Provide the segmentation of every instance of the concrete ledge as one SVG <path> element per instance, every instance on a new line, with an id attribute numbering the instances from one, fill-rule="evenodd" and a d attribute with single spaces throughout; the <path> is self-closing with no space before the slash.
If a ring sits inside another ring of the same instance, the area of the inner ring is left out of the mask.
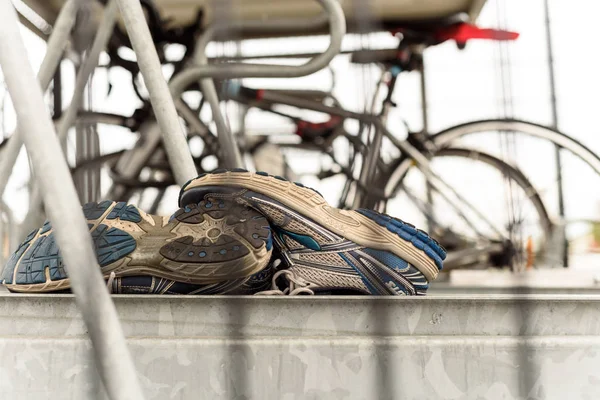
<path id="1" fill-rule="evenodd" d="M 372 297 L 236 297 L 219 296 L 201 297 L 167 296 L 121 296 L 112 296 L 127 337 L 245 337 L 268 336 L 296 337 L 333 336 L 433 336 L 472 335 L 495 336 L 600 335 L 600 295 L 563 296 L 553 295 L 433 296 L 421 298 Z M 81 336 L 86 332 L 72 295 L 20 295 L 0 294 L 0 336 L 32 336 L 36 337 Z"/>
<path id="2" fill-rule="evenodd" d="M 452 399 L 595 399 L 600 397 L 600 337 L 545 337 L 541 338 L 487 337 L 392 337 L 372 339 L 361 337 L 339 337 L 335 338 L 273 338 L 234 340 L 214 338 L 184 339 L 139 338 L 127 340 L 148 399 Z M 0 399 L 106 399 L 93 367 L 91 347 L 87 340 L 79 338 L 30 339 L 0 338 L 0 349 L 3 359 L 0 369 Z"/>
<path id="3" fill-rule="evenodd" d="M 112 296 L 119 314 L 148 399 L 512 399 L 567 399 L 600 398 L 600 296 L 529 295 L 473 296 L 433 296 L 421 298 L 351 297 L 226 297 Z M 105 399 L 93 367 L 91 346 L 85 335 L 85 328 L 71 295 L 23 295 L 0 294 L 0 399 Z"/>

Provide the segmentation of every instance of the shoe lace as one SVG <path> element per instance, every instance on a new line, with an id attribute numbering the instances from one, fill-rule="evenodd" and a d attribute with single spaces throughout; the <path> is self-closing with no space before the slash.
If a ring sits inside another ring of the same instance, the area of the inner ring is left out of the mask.
<path id="1" fill-rule="evenodd" d="M 273 275 L 272 280 L 271 290 L 269 290 L 258 292 L 254 295 L 288 295 L 293 296 L 303 293 L 311 295 L 315 294 L 311 288 L 318 286 L 311 282 L 310 282 L 299 276 L 293 271 L 285 269 L 287 270 L 280 270 Z M 285 276 L 289 286 L 283 290 L 280 289 L 277 284 L 277 279 L 281 276 Z"/>
<path id="2" fill-rule="evenodd" d="M 114 271 L 112 271 L 109 276 L 109 277 L 107 281 L 107 287 L 109 294 L 112 294 L 113 292 L 113 283 L 116 276 Z"/>

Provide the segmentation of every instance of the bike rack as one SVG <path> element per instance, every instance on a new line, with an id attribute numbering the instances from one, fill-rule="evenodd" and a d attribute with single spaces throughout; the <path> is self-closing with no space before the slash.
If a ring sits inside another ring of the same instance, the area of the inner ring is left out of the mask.
<path id="1" fill-rule="evenodd" d="M 313 29 L 321 27 L 327 23 L 327 18 L 321 18 L 294 21 L 296 20 L 269 21 L 269 23 L 250 21 L 236 23 L 224 22 L 215 23 L 205 30 L 204 34 L 200 37 L 196 44 L 194 55 L 195 63 L 199 66 L 204 66 L 208 65 L 208 58 L 206 54 L 206 48 L 211 40 L 215 39 L 219 34 L 227 36 L 228 32 L 250 31 L 263 33 L 287 31 L 293 32 L 302 29 Z M 229 168 L 240 167 L 244 166 L 239 150 L 220 110 L 218 94 L 213 80 L 208 78 L 204 78 L 200 80 L 202 92 L 210 106 L 217 129 L 219 143 L 222 149 L 228 149 L 222 153 L 224 161 L 225 167 Z M 333 26 L 330 34 L 334 37 Z M 339 48 L 337 53 L 332 52 L 333 56 L 339 54 Z M 341 39 L 339 46 L 341 49 Z"/>
<path id="2" fill-rule="evenodd" d="M 199 66 L 183 71 L 167 85 L 162 74 L 161 66 L 140 4 L 136 1 L 117 0 L 143 75 L 158 122 L 163 132 L 163 142 L 178 184 L 182 185 L 196 175 L 196 169 L 181 130 L 174 102 L 188 85 L 203 78 L 280 77 L 296 77 L 308 75 L 326 67 L 329 63 L 341 50 L 341 42 L 345 32 L 345 19 L 340 4 L 333 0 L 318 0 L 329 16 L 331 39 L 330 47 L 322 54 L 300 66 L 258 65 Z M 202 82 L 204 94 L 211 106 L 213 116 L 218 128 L 218 138 L 227 166 L 242 166 L 242 160 L 232 135 L 226 125 L 225 120 L 219 109 L 218 99 L 214 83 L 207 79 Z M 209 30 L 205 36 L 202 52 L 212 36 L 219 30 L 228 30 L 235 26 L 227 26 Z M 236 26 L 254 28 L 261 25 L 255 23 L 242 23 Z M 274 20 L 273 26 L 279 28 L 285 24 Z M 262 24 L 268 30 L 271 24 Z M 206 61 L 205 57 L 200 56 L 200 61 Z M 299 23 L 306 26 L 306 20 Z"/>
<path id="3" fill-rule="evenodd" d="M 323 6 L 327 13 L 315 19 L 281 20 L 274 20 L 267 22 L 255 22 L 241 21 L 237 23 L 230 22 L 208 28 L 196 44 L 194 55 L 194 59 L 198 65 L 184 70 L 172 78 L 169 84 L 169 88 L 173 99 L 177 102 L 187 86 L 200 80 L 204 90 L 203 94 L 209 102 L 218 131 L 217 138 L 225 160 L 225 165 L 229 167 L 241 167 L 243 163 L 233 137 L 227 126 L 220 110 L 218 97 L 212 80 L 203 78 L 298 77 L 309 75 L 327 66 L 330 62 L 341 51 L 341 44 L 345 31 L 345 19 L 340 6 L 336 1 L 328 0 L 318 0 Z M 241 30 L 264 33 L 286 30 L 292 32 L 302 28 L 310 29 L 322 26 L 329 22 L 331 39 L 329 47 L 324 53 L 315 55 L 302 66 L 293 66 L 257 64 L 217 65 L 207 65 L 205 50 L 209 42 L 218 36 L 221 38 L 229 32 Z M 169 159 L 181 160 L 187 158 L 193 163 L 188 151 L 182 151 L 183 147 L 170 148 L 166 146 L 167 141 L 173 140 L 164 138 L 165 130 L 163 129 L 163 138 Z M 140 151 L 127 165 L 127 171 L 136 171 L 142 168 L 145 161 L 144 151 Z M 187 175 L 181 184 L 195 176 L 195 166 L 194 175 Z M 164 81 L 161 71 L 160 79 Z"/>
<path id="4" fill-rule="evenodd" d="M 23 140 L 29 153 L 56 238 L 64 258 L 77 304 L 85 321 L 93 346 L 97 368 L 106 389 L 111 399 L 144 399 L 114 306 L 107 291 L 97 263 L 89 232 L 61 146 L 45 104 L 42 91 L 28 62 L 26 49 L 19 31 L 17 14 L 9 0 L 0 0 L 0 62 L 17 115 Z"/>
<path id="5" fill-rule="evenodd" d="M 327 67 L 333 58 L 340 53 L 342 40 L 346 30 L 345 18 L 341 7 L 337 1 L 325 0 L 318 0 L 324 9 L 328 18 L 330 33 L 330 44 L 326 51 L 309 60 L 304 65 L 296 66 L 257 64 L 217 65 L 208 65 L 206 53 L 206 47 L 211 40 L 220 33 L 235 30 L 250 30 L 264 32 L 279 30 L 283 28 L 292 30 L 301 27 L 307 28 L 322 25 L 321 17 L 317 20 L 279 21 L 273 21 L 264 23 L 254 22 L 231 23 L 209 27 L 197 43 L 194 57 L 196 62 L 200 65 L 186 69 L 173 78 L 169 84 L 173 98 L 178 99 L 184 91 L 187 86 L 200 80 L 203 89 L 203 93 L 210 105 L 218 131 L 218 139 L 227 165 L 231 166 L 242 166 L 242 160 L 231 133 L 225 124 L 225 120 L 220 110 L 218 97 L 214 83 L 210 78 L 288 78 L 306 76 Z"/>
<path id="6" fill-rule="evenodd" d="M 162 73 L 162 68 L 139 0 L 117 0 L 121 14 L 135 53 L 140 70 L 146 84 L 154 111 L 163 136 L 163 143 L 177 183 L 181 186 L 197 175 L 195 166 L 181 127 L 176 109 L 167 84 Z"/>
<path id="7" fill-rule="evenodd" d="M 75 123 L 85 91 L 85 87 L 91 75 L 97 66 L 100 54 L 106 47 L 112 35 L 117 18 L 117 7 L 115 1 L 111 0 L 105 8 L 103 18 L 88 54 L 82 66 L 77 74 L 72 100 L 67 110 L 62 116 L 58 125 L 57 134 L 60 142 L 63 147 L 66 143 L 68 132 Z M 36 228 L 41 223 L 37 219 L 37 214 L 29 213 L 22 225 L 20 232 L 28 232 Z M 41 208 L 42 204 L 42 198 L 38 186 L 35 186 L 31 197 L 29 210 L 37 210 Z"/>
<path id="8" fill-rule="evenodd" d="M 54 26 L 47 43 L 47 50 L 38 73 L 38 80 L 43 93 L 47 90 L 50 83 L 68 45 L 72 28 L 74 27 L 78 6 L 78 0 L 68 0 L 63 6 Z M 20 130 L 17 127 L 10 137 L 3 152 L 3 156 L 0 159 L 0 197 L 2 196 L 23 143 Z"/>

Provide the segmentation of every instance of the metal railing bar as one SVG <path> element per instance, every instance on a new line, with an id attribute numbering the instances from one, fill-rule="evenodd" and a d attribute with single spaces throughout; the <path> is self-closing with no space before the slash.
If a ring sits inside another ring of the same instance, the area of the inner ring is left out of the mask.
<path id="1" fill-rule="evenodd" d="M 330 30 L 330 44 L 326 51 L 305 63 L 298 66 L 242 63 L 233 65 L 208 65 L 191 67 L 181 72 L 171 80 L 169 85 L 174 98 L 178 98 L 189 85 L 203 78 L 219 78 L 223 79 L 230 78 L 278 78 L 306 76 L 325 68 L 334 57 L 340 52 L 342 39 L 346 31 L 346 22 L 341 6 L 336 0 L 319 0 L 327 13 Z M 257 24 L 257 22 L 239 22 L 241 28 L 246 24 Z"/>
<path id="2" fill-rule="evenodd" d="M 86 58 L 77 75 L 73 95 L 69 106 L 62 116 L 58 126 L 57 133 L 59 140 L 64 147 L 66 144 L 67 136 L 69 131 L 74 124 L 82 102 L 88 80 L 98 64 L 100 54 L 106 47 L 112 35 L 116 21 L 118 9 L 114 0 L 111 0 L 105 8 L 102 21 L 99 26 L 96 35 Z M 40 208 L 42 203 L 41 195 L 39 190 L 33 189 L 30 202 L 30 210 L 36 210 Z M 28 218 L 24 222 L 20 232 L 29 232 L 37 226 L 38 222 L 37 218 Z"/>
<path id="3" fill-rule="evenodd" d="M 48 40 L 46 52 L 38 73 L 38 80 L 43 93 L 46 91 L 62 58 L 64 52 L 69 42 L 70 34 L 75 23 L 77 11 L 79 7 L 78 0 L 68 0 L 63 6 L 54 26 L 51 34 Z M 18 126 L 9 139 L 0 161 L 0 198 L 5 189 L 23 143 Z"/>
<path id="4" fill-rule="evenodd" d="M 266 32 L 282 28 L 313 27 L 320 27 L 323 23 L 322 16 L 308 20 L 277 20 L 269 22 L 259 21 L 243 21 L 227 24 L 213 25 L 207 29 L 196 45 L 194 58 L 198 66 L 189 68 L 181 72 L 171 80 L 169 86 L 174 99 L 178 99 L 188 85 L 201 79 L 203 93 L 211 107 L 218 131 L 218 138 L 226 163 L 230 165 L 242 165 L 242 160 L 232 135 L 227 126 L 219 106 L 219 101 L 214 83 L 210 78 L 270 77 L 274 78 L 306 76 L 325 68 L 335 56 L 339 54 L 343 37 L 346 32 L 345 18 L 340 4 L 334 0 L 318 0 L 325 10 L 330 29 L 330 43 L 326 51 L 316 56 L 300 66 L 273 65 L 263 64 L 207 65 L 206 47 L 211 40 L 219 34 L 233 30 L 254 30 Z"/>
<path id="5" fill-rule="evenodd" d="M 139 0 L 117 0 L 127 31 L 137 58 L 138 64 L 146 85 L 154 111 L 162 132 L 164 146 L 176 180 L 179 185 L 183 185 L 190 179 L 197 175 L 197 171 L 187 144 L 168 85 L 162 73 L 162 68 Z"/>
<path id="6" fill-rule="evenodd" d="M 10 0 L 0 0 L 0 62 L 21 129 L 23 140 L 28 151 L 39 182 L 56 239 L 67 268 L 72 290 L 92 341 L 97 369 L 111 400 L 143 400 L 142 393 L 116 311 L 107 291 L 94 252 L 88 227 L 78 200 L 73 182 L 51 119 L 44 101 L 42 91 L 29 64 L 26 49 L 20 34 L 17 15 Z"/>
<path id="7" fill-rule="evenodd" d="M 232 22 L 218 21 L 206 29 L 204 33 L 196 44 L 194 57 L 197 65 L 204 66 L 208 64 L 208 59 L 206 55 L 206 48 L 209 42 L 219 35 L 227 37 L 233 32 L 239 32 L 243 30 L 257 32 L 267 32 L 301 28 L 306 29 L 318 28 L 324 25 L 327 21 L 326 14 L 316 18 L 299 20 L 279 20 L 264 22 L 250 21 Z M 221 111 L 216 87 L 213 80 L 209 78 L 203 78 L 200 82 L 203 94 L 211 108 L 213 119 L 216 125 L 218 135 L 217 135 L 223 159 L 223 166 L 228 168 L 243 167 L 244 163 L 238 147 Z"/>

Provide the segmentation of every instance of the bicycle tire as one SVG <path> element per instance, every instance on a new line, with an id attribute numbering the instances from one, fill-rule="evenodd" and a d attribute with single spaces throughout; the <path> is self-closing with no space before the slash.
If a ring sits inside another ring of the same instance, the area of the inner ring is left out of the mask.
<path id="1" fill-rule="evenodd" d="M 518 169 L 504 161 L 494 156 L 478 150 L 462 148 L 448 148 L 441 148 L 433 155 L 432 159 L 439 157 L 462 157 L 482 162 L 492 167 L 501 172 L 501 174 L 514 181 L 524 192 L 536 211 L 540 230 L 543 234 L 544 243 L 546 242 L 554 231 L 555 226 L 539 193 L 526 176 Z M 388 176 L 389 177 L 385 186 L 386 199 L 393 198 L 398 195 L 402 188 L 403 181 L 407 174 L 414 165 L 410 158 L 398 159 L 396 166 Z M 394 213 L 387 208 L 387 200 L 384 205 L 380 210 L 389 213 Z M 391 178 L 394 176 L 398 177 L 394 183 Z"/>
<path id="2" fill-rule="evenodd" d="M 600 176 L 600 157 L 586 146 L 577 140 L 555 129 L 542 125 L 526 121 L 514 119 L 491 119 L 469 122 L 451 127 L 431 136 L 431 141 L 435 144 L 437 148 L 449 147 L 453 146 L 454 141 L 464 136 L 487 132 L 500 131 L 506 131 L 513 132 L 517 134 L 521 133 L 530 136 L 547 140 L 560 147 L 569 151 L 591 167 Z"/>
<path id="3" fill-rule="evenodd" d="M 548 212 L 538 192 L 525 175 L 518 169 L 504 161 L 494 156 L 478 150 L 459 148 L 442 148 L 435 153 L 434 157 L 454 156 L 475 159 L 483 162 L 499 170 L 512 179 L 523 189 L 525 193 L 529 193 L 529 197 L 532 201 L 546 228 L 551 228 L 553 225 Z M 399 171 L 403 179 L 412 165 L 412 161 L 408 158 L 398 163 L 394 171 Z M 390 193 L 396 193 L 400 190 L 397 183 Z M 388 184 L 386 184 L 386 193 L 388 193 Z"/>

